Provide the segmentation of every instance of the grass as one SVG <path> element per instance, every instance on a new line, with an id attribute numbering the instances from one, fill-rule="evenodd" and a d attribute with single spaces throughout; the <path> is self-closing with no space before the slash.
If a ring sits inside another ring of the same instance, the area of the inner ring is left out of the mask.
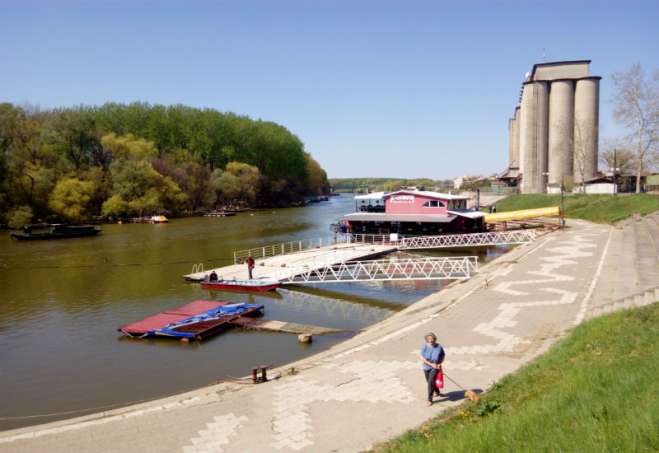
<path id="1" fill-rule="evenodd" d="M 375 451 L 392 453 L 445 452 L 632 452 L 659 451 L 659 303 L 638 309 L 627 310 L 586 322 L 542 356 L 518 371 L 504 378 L 485 394 L 478 404 L 466 403 L 432 420 L 420 428 L 386 444 L 376 447 Z"/>
<path id="2" fill-rule="evenodd" d="M 659 210 L 659 196 L 650 194 L 612 195 L 594 195 L 576 194 L 574 195 L 566 195 L 564 203 L 566 217 L 586 220 L 599 223 L 613 223 L 626 218 L 637 212 L 643 215 Z M 525 194 L 523 195 L 512 195 L 496 203 L 497 212 L 499 212 L 555 206 L 560 205 L 560 195 L 534 194 Z"/>

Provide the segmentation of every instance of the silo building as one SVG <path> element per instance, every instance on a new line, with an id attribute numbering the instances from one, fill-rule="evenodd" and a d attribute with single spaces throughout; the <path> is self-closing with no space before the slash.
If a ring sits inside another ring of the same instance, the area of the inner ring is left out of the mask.
<path id="1" fill-rule="evenodd" d="M 501 175 L 502 179 L 516 180 L 519 184 L 521 193 L 554 193 L 560 191 L 561 186 L 577 185 L 596 176 L 598 157 L 599 89 L 600 76 L 589 76 L 589 60 L 578 60 L 535 64 L 531 72 L 525 75 L 518 104 L 508 122 L 509 140 L 509 161 L 507 171 Z"/>

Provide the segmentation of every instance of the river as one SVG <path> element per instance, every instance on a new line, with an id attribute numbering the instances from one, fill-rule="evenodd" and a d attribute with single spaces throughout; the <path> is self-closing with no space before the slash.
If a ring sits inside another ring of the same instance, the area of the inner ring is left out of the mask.
<path id="1" fill-rule="evenodd" d="M 280 289 L 277 297 L 231 293 L 210 293 L 183 281 L 182 275 L 190 272 L 193 264 L 203 262 L 206 269 L 230 263 L 233 250 L 307 238 L 330 237 L 329 224 L 353 209 L 352 196 L 340 196 L 308 207 L 258 211 L 225 218 L 184 218 L 161 225 L 105 225 L 99 237 L 56 241 L 15 242 L 5 232 L 0 235 L 0 385 L 3 394 L 0 409 L 0 430 L 50 421 L 94 411 L 99 408 L 155 398 L 200 387 L 217 380 L 247 375 L 254 365 L 280 365 L 321 351 L 441 288 L 444 283 L 436 281 L 410 282 L 336 283 L 300 291 Z M 121 337 L 116 327 L 197 299 L 210 299 L 264 303 L 266 318 L 347 329 L 346 333 L 317 337 L 308 345 L 299 344 L 295 335 L 247 331 L 235 329 L 199 344 L 165 340 L 129 340 Z M 479 254 L 481 264 L 507 250 L 501 248 L 433 253 L 437 255 Z M 12 418 L 71 411 L 79 412 L 39 418 Z"/>

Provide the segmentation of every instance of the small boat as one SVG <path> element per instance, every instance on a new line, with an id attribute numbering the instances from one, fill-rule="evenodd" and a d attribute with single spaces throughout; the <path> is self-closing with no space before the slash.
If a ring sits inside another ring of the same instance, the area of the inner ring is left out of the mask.
<path id="1" fill-rule="evenodd" d="M 163 215 L 152 215 L 154 216 L 149 216 L 132 218 L 130 219 L 130 223 L 142 223 L 153 224 L 168 223 L 168 219 Z"/>
<path id="2" fill-rule="evenodd" d="M 203 215 L 206 217 L 224 217 L 235 216 L 237 212 L 233 211 L 212 211 L 205 214 Z"/>
<path id="3" fill-rule="evenodd" d="M 22 241 L 76 238 L 83 237 L 94 236 L 100 233 L 102 229 L 89 225 L 76 225 L 54 224 L 44 228 L 39 228 L 34 232 L 32 227 L 24 227 L 22 233 L 11 233 L 11 237 L 16 240 Z"/>
<path id="4" fill-rule="evenodd" d="M 239 303 L 235 304 L 219 301 L 209 301 L 199 300 L 174 309 L 165 311 L 136 322 L 119 327 L 117 330 L 130 337 L 139 338 L 166 337 L 187 340 L 193 339 L 198 341 L 228 329 L 234 327 L 246 317 L 254 317 L 263 315 L 264 306 L 259 304 Z"/>
<path id="5" fill-rule="evenodd" d="M 268 279 L 259 280 L 261 279 L 253 279 L 251 280 L 219 280 L 215 281 L 203 280 L 201 283 L 202 288 L 211 290 L 226 291 L 236 291 L 263 292 L 272 291 L 279 287 L 280 283 L 276 280 Z"/>

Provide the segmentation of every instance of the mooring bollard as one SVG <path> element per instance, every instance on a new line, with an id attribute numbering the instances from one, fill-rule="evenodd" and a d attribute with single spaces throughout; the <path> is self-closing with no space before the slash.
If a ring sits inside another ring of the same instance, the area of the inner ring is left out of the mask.
<path id="1" fill-rule="evenodd" d="M 252 371 L 252 377 L 253 383 L 260 383 L 267 382 L 268 380 L 267 375 L 266 366 L 260 366 L 262 367 L 253 368 Z"/>

